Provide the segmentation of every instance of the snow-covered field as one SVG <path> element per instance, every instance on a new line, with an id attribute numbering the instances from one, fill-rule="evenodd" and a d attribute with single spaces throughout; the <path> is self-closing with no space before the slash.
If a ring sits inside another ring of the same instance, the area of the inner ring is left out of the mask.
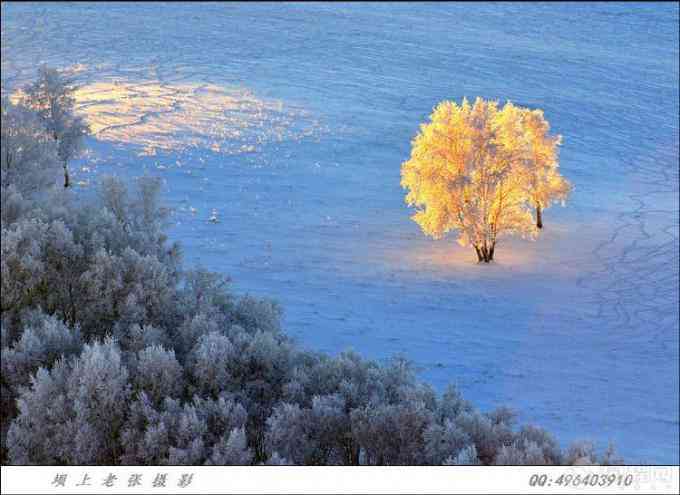
<path id="1" fill-rule="evenodd" d="M 594 439 L 602 448 L 611 438 L 629 463 L 678 463 L 679 394 L 678 357 L 678 4 L 670 4 L 198 4 L 2 4 L 2 91 L 7 93 L 34 77 L 38 62 L 72 70 L 81 86 L 78 104 L 95 132 L 85 156 L 75 164 L 74 181 L 87 190 L 101 173 L 131 177 L 147 173 L 165 178 L 165 199 L 175 210 L 172 237 L 182 242 L 188 262 L 232 275 L 236 291 L 274 297 L 284 306 L 286 330 L 306 346 L 334 353 L 349 348 L 378 359 L 402 352 L 420 366 L 422 377 L 439 389 L 453 381 L 483 410 L 503 403 L 518 410 L 522 421 L 534 421 L 555 433 L 563 444 L 577 438 Z M 560 167 L 576 188 L 566 208 L 554 207 L 546 212 L 546 228 L 537 242 L 509 241 L 497 248 L 497 262 L 489 266 L 476 265 L 474 252 L 449 240 L 429 241 L 409 218 L 399 183 L 400 164 L 408 157 L 412 137 L 437 102 L 464 96 L 507 99 L 524 106 L 543 108 L 554 131 L 564 136 Z"/>

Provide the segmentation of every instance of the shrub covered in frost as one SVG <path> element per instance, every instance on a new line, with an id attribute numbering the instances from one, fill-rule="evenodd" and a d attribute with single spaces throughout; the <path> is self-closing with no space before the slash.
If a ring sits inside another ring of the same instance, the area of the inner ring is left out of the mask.
<path id="1" fill-rule="evenodd" d="M 120 442 L 122 451 L 121 458 L 113 461 L 128 464 L 198 464 L 227 462 L 235 464 L 248 464 L 252 456 L 241 436 L 247 418 L 247 413 L 239 404 L 223 396 L 217 399 L 203 399 L 197 396 L 190 400 L 182 401 L 166 397 L 161 405 L 156 406 L 143 391 L 131 405 L 126 423 L 122 429 Z"/>
<path id="2" fill-rule="evenodd" d="M 426 408 L 424 403 L 408 400 L 403 403 L 391 404 L 387 403 L 372 405 L 352 411 L 351 417 L 353 434 L 365 455 L 365 463 L 369 465 L 410 465 L 419 464 L 425 461 L 424 442 L 424 434 L 431 421 L 431 411 Z"/>
<path id="3" fill-rule="evenodd" d="M 126 415 L 125 405 L 130 397 L 129 376 L 116 343 L 110 339 L 100 343 L 86 344 L 79 357 L 72 359 L 61 358 L 51 370 L 41 367 L 32 379 L 32 385 L 21 394 L 18 403 L 19 414 L 9 428 L 7 441 L 11 460 L 15 463 L 48 464 L 58 463 L 77 464 L 105 464 L 120 456 L 118 434 Z"/>
<path id="4" fill-rule="evenodd" d="M 382 365 L 349 351 L 333 356 L 298 348 L 281 330 L 281 308 L 273 301 L 232 295 L 225 277 L 207 271 L 183 269 L 178 245 L 168 243 L 164 230 L 168 212 L 159 203 L 160 182 L 150 178 L 139 179 L 134 190 L 116 178 L 104 178 L 95 198 L 87 201 L 68 188 L 51 188 L 46 177 L 59 171 L 49 139 L 24 147 L 38 131 L 31 115 L 3 100 L 2 171 L 1 323 L 2 349 L 2 461 L 17 464 L 313 464 L 317 465 L 436 464 L 584 464 L 620 462 L 611 448 L 599 455 L 590 443 L 576 443 L 564 452 L 545 430 L 529 425 L 516 427 L 514 414 L 505 407 L 481 414 L 451 386 L 441 396 L 417 380 L 413 366 L 399 356 Z"/>
<path id="5" fill-rule="evenodd" d="M 6 345 L 8 338 L 6 330 L 7 325 L 2 325 L 3 345 L 0 352 L 1 372 L 1 400 L 2 414 L 1 420 L 2 444 L 4 450 L 6 434 L 11 420 L 17 413 L 17 399 L 22 388 L 30 384 L 32 375 L 41 367 L 51 367 L 59 358 L 68 357 L 79 354 L 83 345 L 78 327 L 70 328 L 61 321 L 53 316 L 48 316 L 41 312 L 35 311 L 24 316 L 26 321 L 23 332 L 11 348 Z"/>
<path id="6" fill-rule="evenodd" d="M 159 403 L 166 397 L 176 398 L 180 396 L 183 388 L 183 369 L 177 361 L 173 350 L 165 350 L 161 346 L 153 345 L 139 351 L 137 358 L 134 362 L 135 366 L 133 381 L 134 389 L 138 392 L 145 392 L 153 402 Z"/>
<path id="7" fill-rule="evenodd" d="M 462 449 L 456 456 L 450 456 L 444 461 L 443 465 L 480 465 L 481 463 L 478 456 L 476 448 L 474 444 L 470 444 Z"/>

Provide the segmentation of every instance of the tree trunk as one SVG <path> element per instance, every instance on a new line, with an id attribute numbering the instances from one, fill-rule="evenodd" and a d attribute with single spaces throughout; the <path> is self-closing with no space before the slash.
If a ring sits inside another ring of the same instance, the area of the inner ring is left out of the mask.
<path id="1" fill-rule="evenodd" d="M 483 259 L 482 253 L 479 247 L 475 245 L 474 248 L 476 252 L 478 258 L 478 262 L 481 262 Z"/>
<path id="2" fill-rule="evenodd" d="M 345 465 L 359 466 L 359 458 L 360 450 L 359 446 L 355 445 L 351 438 L 347 438 L 345 441 Z"/>
<path id="3" fill-rule="evenodd" d="M 493 260 L 494 253 L 495 249 L 495 243 L 496 242 L 492 243 L 490 248 L 485 245 L 480 247 L 481 246 L 473 246 L 477 254 L 478 262 L 483 262 L 488 263 Z"/>
<path id="4" fill-rule="evenodd" d="M 64 188 L 68 188 L 70 185 L 70 180 L 67 163 L 65 160 L 63 164 L 64 172 Z"/>
<path id="5" fill-rule="evenodd" d="M 536 208 L 537 222 L 536 224 L 537 228 L 541 229 L 543 228 L 542 215 L 542 209 L 539 203 L 538 205 L 537 203 Z"/>

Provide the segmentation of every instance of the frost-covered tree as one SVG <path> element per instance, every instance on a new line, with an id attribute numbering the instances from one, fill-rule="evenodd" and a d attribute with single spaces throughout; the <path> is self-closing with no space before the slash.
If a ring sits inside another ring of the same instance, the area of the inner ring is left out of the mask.
<path id="1" fill-rule="evenodd" d="M 18 415 L 10 424 L 6 442 L 7 455 L 11 464 L 37 464 L 46 465 L 76 463 L 74 454 L 73 441 L 75 434 L 73 411 L 66 399 L 67 383 L 69 369 L 65 360 L 60 360 L 49 370 L 41 366 L 33 377 L 31 387 L 23 393 L 17 402 Z"/>
<path id="2" fill-rule="evenodd" d="M 521 159 L 527 177 L 525 185 L 528 197 L 536 212 L 536 225 L 539 229 L 543 228 L 543 219 L 542 212 L 552 204 L 556 202 L 564 203 L 571 192 L 571 184 L 559 173 L 558 148 L 562 141 L 561 135 L 549 135 L 550 128 L 549 124 L 545 118 L 542 110 L 532 110 L 524 108 L 520 110 L 522 114 L 522 128 L 525 133 L 527 144 Z"/>
<path id="3" fill-rule="evenodd" d="M 523 442 L 516 442 L 511 445 L 502 445 L 496 456 L 494 463 L 497 465 L 544 465 L 549 464 L 548 460 L 544 457 L 541 448 L 536 444 L 529 441 Z"/>
<path id="4" fill-rule="evenodd" d="M 165 397 L 178 398 L 182 392 L 184 381 L 182 376 L 183 370 L 177 361 L 173 350 L 167 350 L 157 345 L 152 345 L 139 352 L 135 361 L 136 369 L 132 380 L 136 391 L 144 391 L 153 402 L 160 403 Z"/>
<path id="5" fill-rule="evenodd" d="M 611 442 L 602 454 L 598 455 L 595 445 L 591 441 L 580 440 L 572 443 L 568 448 L 564 454 L 563 465 L 618 465 L 623 464 L 623 460 L 619 457 Z"/>
<path id="6" fill-rule="evenodd" d="M 136 324 L 172 327 L 171 322 L 179 325 L 182 321 L 175 303 L 175 286 L 179 279 L 178 263 L 179 253 L 176 245 L 168 245 L 163 230 L 163 211 L 157 207 L 157 181 L 143 177 L 134 195 L 125 194 L 121 199 L 125 214 L 118 218 L 109 204 L 111 184 L 121 182 L 108 178 L 99 193 L 104 206 L 89 206 L 70 201 L 49 204 L 49 208 L 41 209 L 35 208 L 25 215 L 2 227 L 2 258 L 0 262 L 2 273 L 2 294 L 0 307 L 3 315 L 10 313 L 18 315 L 23 309 L 41 307 L 49 314 L 57 314 L 70 325 L 79 324 L 84 334 L 101 336 L 118 329 Z M 123 185 L 116 190 L 127 190 Z"/>
<path id="7" fill-rule="evenodd" d="M 214 331 L 202 336 L 197 343 L 190 359 L 190 368 L 192 375 L 192 386 L 200 395 L 218 396 L 232 381 L 232 375 L 234 371 L 232 364 L 236 358 L 236 350 L 230 339 L 218 331 Z"/>
<path id="8" fill-rule="evenodd" d="M 481 463 L 487 465 L 492 464 L 501 447 L 512 443 L 514 436 L 512 429 L 513 423 L 513 418 L 507 415 L 504 409 L 500 415 L 493 412 L 484 414 L 474 411 L 463 413 L 456 418 L 455 423 L 463 432 L 469 436 L 476 449 L 477 455 Z"/>
<path id="9" fill-rule="evenodd" d="M 53 139 L 46 131 L 36 113 L 21 105 L 15 105 L 7 98 L 2 98 L 0 105 L 1 120 L 0 131 L 0 185 L 2 189 L 2 195 L 10 194 L 10 186 L 17 192 L 28 198 L 55 182 L 59 165 L 56 144 Z"/>
<path id="10" fill-rule="evenodd" d="M 284 387 L 290 378 L 295 351 L 283 336 L 264 331 L 250 332 L 237 325 L 233 325 L 226 332 L 214 331 L 200 337 L 188 360 L 191 379 L 191 388 L 197 393 L 214 397 L 222 393 L 229 393 L 245 406 L 248 413 L 248 425 L 247 432 L 257 460 L 262 461 L 265 457 L 264 441 L 266 422 L 272 411 L 274 406 L 283 396 Z M 266 319 L 266 312 L 260 316 Z"/>
<path id="11" fill-rule="evenodd" d="M 0 384 L 2 388 L 1 398 L 1 405 L 3 413 L 0 419 L 1 437 L 1 451 L 5 451 L 6 441 L 6 435 L 10 422 L 17 415 L 16 402 L 22 389 L 30 384 L 31 377 L 40 367 L 49 368 L 60 358 L 73 356 L 79 354 L 83 345 L 82 339 L 78 328 L 70 328 L 57 318 L 46 315 L 38 310 L 24 315 L 24 328 L 18 339 L 14 340 L 7 332 L 8 326 L 2 325 L 3 344 L 0 356 L 1 367 Z"/>
<path id="12" fill-rule="evenodd" d="M 2 228 L 2 238 L 0 244 L 0 311 L 5 318 L 11 311 L 15 316 L 22 310 L 33 306 L 45 291 L 43 250 L 47 233 L 48 225 L 44 222 L 34 219 L 24 221 L 9 228 Z M 13 329 L 7 328 L 7 332 L 11 333 Z"/>
<path id="13" fill-rule="evenodd" d="M 450 456 L 444 461 L 443 465 L 480 465 L 481 463 L 478 457 L 476 449 L 473 443 L 462 449 L 456 456 Z"/>
<path id="14" fill-rule="evenodd" d="M 253 447 L 255 459 L 260 462 L 266 458 L 265 444 L 265 432 L 267 419 L 271 414 L 274 406 L 282 399 L 284 386 L 289 381 L 295 349 L 285 338 L 270 333 L 259 331 L 253 335 L 241 330 L 236 326 L 231 328 L 238 331 L 231 336 L 236 352 L 236 358 L 231 364 L 231 379 L 227 388 L 244 406 L 248 412 L 247 432 L 249 436 L 249 442 Z"/>
<path id="15" fill-rule="evenodd" d="M 190 269 L 183 272 L 184 285 L 179 294 L 180 298 L 181 312 L 185 314 L 198 315 L 210 315 L 212 320 L 220 314 L 232 314 L 234 304 L 234 297 L 228 290 L 229 278 L 223 275 L 203 269 Z"/>
<path id="16" fill-rule="evenodd" d="M 314 457 L 314 450 L 313 441 L 309 438 L 307 433 L 309 417 L 309 412 L 295 404 L 283 403 L 276 406 L 267 421 L 266 445 L 269 450 L 299 465 L 312 464 Z"/>
<path id="17" fill-rule="evenodd" d="M 115 342 L 108 340 L 102 343 L 86 344 L 80 357 L 68 362 L 62 357 L 50 372 L 45 368 L 40 368 L 34 377 L 31 389 L 21 395 L 18 401 L 19 414 L 9 429 L 7 443 L 10 457 L 14 463 L 64 464 L 113 464 L 120 454 L 120 445 L 117 440 L 125 415 L 125 406 L 130 394 L 127 370 L 121 360 L 120 352 Z"/>
<path id="18" fill-rule="evenodd" d="M 205 463 L 207 465 L 249 465 L 253 457 L 252 451 L 247 446 L 247 440 L 244 428 L 243 427 L 231 430 L 228 435 L 223 435 L 219 442 L 213 445 L 210 457 Z"/>
<path id="19" fill-rule="evenodd" d="M 38 117 L 50 135 L 57 145 L 57 153 L 62 163 L 64 174 L 64 187 L 69 187 L 70 181 L 68 166 L 68 161 L 77 155 L 83 144 L 83 138 L 89 133 L 89 127 L 82 118 L 74 114 L 75 102 L 75 88 L 72 82 L 61 74 L 56 69 L 43 66 L 39 69 L 36 81 L 26 86 L 23 91 L 22 103 L 35 110 Z"/>
<path id="20" fill-rule="evenodd" d="M 223 396 L 215 400 L 194 396 L 192 400 L 184 402 L 167 397 L 160 407 L 155 405 L 143 391 L 136 400 L 132 402 L 126 423 L 121 434 L 121 447 L 123 451 L 120 461 L 124 464 L 194 464 L 214 463 L 247 464 L 251 459 L 250 451 L 243 439 L 242 434 L 247 417 L 245 409 L 232 400 Z"/>
<path id="21" fill-rule="evenodd" d="M 2 377 L 5 382 L 13 384 L 15 388 L 28 384 L 30 376 L 40 367 L 49 367 L 61 357 L 79 354 L 83 345 L 82 339 L 78 327 L 70 328 L 57 318 L 53 316 L 48 316 L 38 310 L 25 316 L 25 325 L 19 339 L 13 342 L 6 336 L 8 346 L 2 347 Z"/>
<path id="22" fill-rule="evenodd" d="M 461 451 L 471 444 L 471 440 L 468 434 L 458 425 L 454 421 L 447 419 L 443 424 L 436 422 L 431 422 L 423 433 L 425 463 L 429 465 L 439 465 L 444 463 L 448 458 L 457 456 Z"/>
<path id="23" fill-rule="evenodd" d="M 257 299 L 247 295 L 239 299 L 233 312 L 233 322 L 248 331 L 251 332 L 258 330 L 274 334 L 280 332 L 280 320 L 282 316 L 282 308 L 274 301 L 263 299 Z"/>
<path id="24" fill-rule="evenodd" d="M 462 395 L 457 387 L 453 385 L 448 385 L 446 388 L 437 404 L 436 411 L 437 420 L 442 423 L 446 422 L 448 420 L 454 420 L 462 414 L 465 413 L 471 413 L 474 409 L 472 405 L 462 397 Z"/>
<path id="25" fill-rule="evenodd" d="M 473 247 L 480 262 L 489 262 L 493 259 L 497 242 L 504 236 L 517 235 L 532 239 L 538 234 L 531 210 L 536 206 L 546 207 L 551 201 L 567 198 L 568 184 L 558 175 L 555 154 L 548 156 L 546 149 L 557 144 L 556 140 L 546 135 L 545 121 L 540 113 L 527 111 L 508 103 L 501 110 L 496 102 L 478 99 L 471 105 L 465 98 L 461 105 L 446 100 L 435 108 L 428 123 L 421 125 L 420 131 L 413 141 L 410 159 L 403 163 L 401 171 L 401 186 L 408 190 L 405 203 L 418 209 L 412 217 L 426 234 L 438 239 L 450 231 L 457 231 L 460 245 Z"/>
<path id="26" fill-rule="evenodd" d="M 425 458 L 425 446 L 424 435 L 431 420 L 431 413 L 422 402 L 409 401 L 404 403 L 394 404 L 377 404 L 354 410 L 351 415 L 353 435 L 366 455 L 366 465 L 410 465 L 423 463 Z"/>
<path id="27" fill-rule="evenodd" d="M 310 429 L 308 436 L 314 441 L 315 459 L 318 463 L 326 465 L 351 464 L 353 460 L 353 447 L 351 427 L 351 417 L 343 397 L 339 393 L 313 397 L 310 412 Z"/>
<path id="28" fill-rule="evenodd" d="M 348 448 L 348 441 L 351 437 L 351 421 L 343 399 L 337 394 L 313 397 L 311 408 L 301 408 L 298 404 L 282 403 L 276 407 L 267 422 L 266 444 L 269 451 L 274 452 L 297 464 L 306 465 L 329 465 L 352 464 L 351 452 Z"/>
<path id="29" fill-rule="evenodd" d="M 541 459 L 544 461 L 539 464 L 547 465 L 546 464 L 558 465 L 562 463 L 562 453 L 557 442 L 550 433 L 543 429 L 532 425 L 523 425 L 517 433 L 513 444 L 518 446 L 526 451 L 528 445 L 533 444 L 540 452 Z"/>

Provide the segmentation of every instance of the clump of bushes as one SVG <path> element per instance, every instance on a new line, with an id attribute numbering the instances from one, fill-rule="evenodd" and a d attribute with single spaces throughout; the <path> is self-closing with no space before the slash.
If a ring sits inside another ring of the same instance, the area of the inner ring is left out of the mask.
<path id="1" fill-rule="evenodd" d="M 544 464 L 617 462 L 611 450 L 599 456 L 589 444 L 574 445 L 564 453 L 548 432 L 530 425 L 517 428 L 512 412 L 504 408 L 482 414 L 450 386 L 441 396 L 417 380 L 412 366 L 400 357 L 382 365 L 348 351 L 334 357 L 301 349 L 280 328 L 281 308 L 273 301 L 231 294 L 226 277 L 211 272 L 183 268 L 179 246 L 169 242 L 163 230 L 168 212 L 159 204 L 160 181 L 144 177 L 133 190 L 115 178 L 104 178 L 94 199 L 86 199 L 59 184 L 61 165 L 50 139 L 39 140 L 31 154 L 10 148 L 22 140 L 5 138 L 12 133 L 40 136 L 41 128 L 27 109 L 2 100 L 2 230 L 1 275 L 2 395 L 1 452 L 3 464 L 248 464 L 365 465 L 406 464 Z"/>

